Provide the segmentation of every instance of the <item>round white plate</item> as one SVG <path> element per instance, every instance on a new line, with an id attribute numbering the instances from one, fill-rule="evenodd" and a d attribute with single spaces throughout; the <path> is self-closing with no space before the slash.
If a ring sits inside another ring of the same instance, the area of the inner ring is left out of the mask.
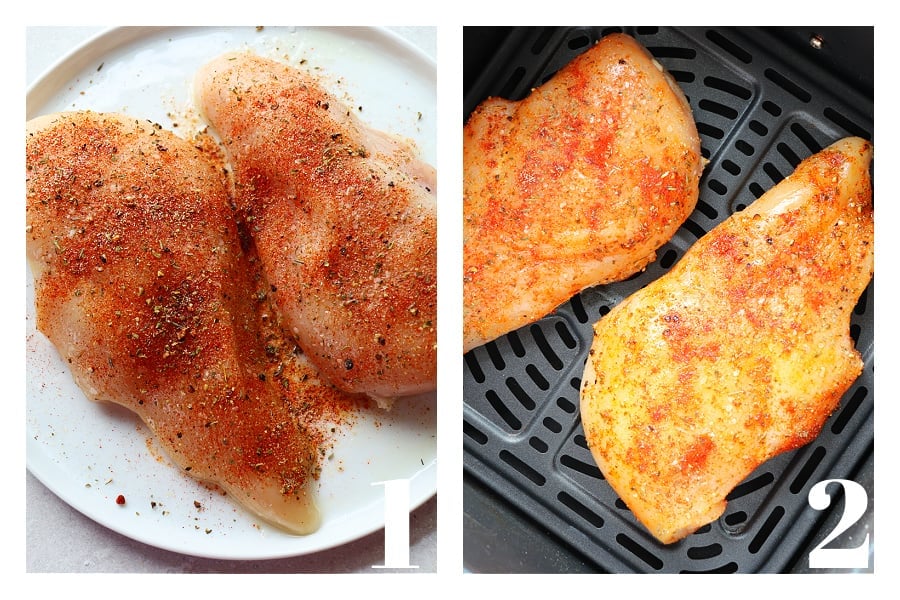
<path id="1" fill-rule="evenodd" d="M 33 280 L 29 270 L 26 274 L 26 464 L 30 472 L 67 503 L 94 520 L 126 536 L 160 548 L 207 558 L 262 559 L 295 556 L 330 548 L 364 536 L 385 526 L 384 480 L 409 480 L 409 510 L 415 509 L 436 493 L 436 393 L 401 401 L 389 412 L 366 412 L 336 443 L 332 457 L 325 462 L 318 487 L 323 526 L 311 536 L 291 536 L 255 518 L 217 490 L 209 489 L 175 469 L 139 419 L 121 406 L 90 403 L 75 385 L 66 366 L 48 340 L 35 330 Z M 221 53 L 242 48 L 317 70 L 326 86 L 354 108 L 371 126 L 412 139 L 428 162 L 436 163 L 436 70 L 432 60 L 386 30 L 367 28 L 114 28 L 95 37 L 50 68 L 27 92 L 26 118 L 63 110 L 115 111 L 154 121 L 174 131 L 191 132 L 201 125 L 193 118 L 191 81 L 196 68 Z M 115 503 L 119 494 L 125 497 L 125 505 Z"/>

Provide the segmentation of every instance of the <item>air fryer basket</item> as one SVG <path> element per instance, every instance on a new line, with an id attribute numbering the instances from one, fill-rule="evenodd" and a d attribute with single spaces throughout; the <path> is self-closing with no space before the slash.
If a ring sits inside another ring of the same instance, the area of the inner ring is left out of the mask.
<path id="1" fill-rule="evenodd" d="M 824 523 L 825 516 L 808 505 L 809 488 L 824 479 L 853 479 L 864 462 L 870 470 L 873 443 L 873 286 L 868 286 L 852 315 L 851 333 L 865 362 L 864 370 L 813 443 L 765 462 L 729 495 L 727 511 L 720 519 L 674 545 L 664 546 L 647 533 L 603 479 L 587 448 L 578 410 L 580 378 L 592 335 L 591 325 L 621 300 L 667 271 L 697 239 L 734 212 L 744 208 L 791 172 L 801 160 L 848 134 L 873 140 L 873 102 L 864 69 L 856 71 L 856 82 L 815 55 L 834 49 L 804 38 L 805 51 L 783 32 L 768 29 L 575 27 L 571 28 L 515 28 L 505 38 L 465 95 L 465 115 L 490 94 L 518 100 L 609 31 L 623 31 L 635 37 L 670 71 L 689 99 L 701 138 L 703 155 L 709 160 L 702 179 L 698 207 L 673 238 L 657 252 L 657 260 L 643 272 L 623 282 L 587 289 L 544 319 L 467 353 L 464 358 L 464 471 L 498 498 L 501 512 L 508 509 L 531 518 L 540 528 L 570 546 L 596 570 L 625 573 L 732 572 L 785 572 Z M 872 55 L 851 58 L 863 61 L 871 70 Z"/>

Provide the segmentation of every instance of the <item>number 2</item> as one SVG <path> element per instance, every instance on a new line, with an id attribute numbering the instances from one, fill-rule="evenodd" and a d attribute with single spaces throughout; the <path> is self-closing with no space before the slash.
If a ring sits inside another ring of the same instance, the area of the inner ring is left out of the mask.
<path id="1" fill-rule="evenodd" d="M 868 568 L 869 564 L 869 532 L 861 544 L 854 548 L 825 548 L 825 546 L 850 527 L 863 516 L 867 508 L 868 500 L 866 491 L 858 482 L 840 479 L 828 479 L 815 484 L 810 490 L 808 496 L 809 505 L 816 510 L 824 510 L 830 506 L 831 498 L 825 489 L 831 483 L 836 483 L 842 486 L 844 491 L 844 510 L 838 523 L 834 528 L 809 554 L 809 568 Z"/>

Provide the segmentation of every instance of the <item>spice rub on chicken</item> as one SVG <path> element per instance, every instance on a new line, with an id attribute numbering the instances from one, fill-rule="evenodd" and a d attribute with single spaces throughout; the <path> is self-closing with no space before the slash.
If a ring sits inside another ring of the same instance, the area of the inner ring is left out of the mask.
<path id="1" fill-rule="evenodd" d="M 434 390 L 436 379 L 436 213 L 434 169 L 420 161 L 408 145 L 364 125 L 352 110 L 323 88 L 310 74 L 279 62 L 244 53 L 230 53 L 202 67 L 195 80 L 196 104 L 220 139 L 234 171 L 234 194 L 260 256 L 282 319 L 309 358 L 326 378 L 345 391 L 367 394 L 380 400 Z"/>
<path id="2" fill-rule="evenodd" d="M 732 489 L 768 458 L 811 442 L 862 370 L 862 361 L 849 334 L 850 314 L 873 274 L 873 208 L 869 169 L 873 147 L 861 138 L 845 138 L 800 163 L 794 172 L 741 212 L 736 213 L 701 238 L 668 273 L 618 304 L 594 326 L 594 338 L 582 379 L 581 416 L 589 448 L 606 479 L 649 531 L 663 543 L 673 543 L 721 516 Z"/>
<path id="3" fill-rule="evenodd" d="M 519 102 L 490 97 L 477 107 L 464 126 L 464 351 L 544 317 L 576 293 L 589 286 L 621 280 L 641 270 L 655 258 L 655 250 L 669 240 L 695 207 L 702 164 L 699 138 L 688 103 L 674 81 L 641 45 L 627 35 L 612 34 L 599 41 Z"/>
<path id="4" fill-rule="evenodd" d="M 222 166 L 190 143 L 146 121 L 120 115 L 76 112 L 43 116 L 26 124 L 26 251 L 35 280 L 37 328 L 46 335 L 69 364 L 76 383 L 91 400 L 119 403 L 135 412 L 146 422 L 171 459 L 190 476 L 217 484 L 250 511 L 292 533 L 314 532 L 320 520 L 314 497 L 323 437 L 315 418 L 331 419 L 321 412 L 348 403 L 340 393 L 317 380 L 315 371 L 296 358 L 276 328 L 267 324 L 265 303 L 268 286 L 250 249 L 242 248 Z"/>

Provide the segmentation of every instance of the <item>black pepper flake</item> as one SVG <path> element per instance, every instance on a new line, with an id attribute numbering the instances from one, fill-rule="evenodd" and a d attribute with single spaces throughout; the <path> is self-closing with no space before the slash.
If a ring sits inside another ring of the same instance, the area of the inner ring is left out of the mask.
<path id="1" fill-rule="evenodd" d="M 354 365 L 352 360 L 348 358 L 344 360 L 344 366 L 346 370 L 350 370 L 352 369 Z"/>

